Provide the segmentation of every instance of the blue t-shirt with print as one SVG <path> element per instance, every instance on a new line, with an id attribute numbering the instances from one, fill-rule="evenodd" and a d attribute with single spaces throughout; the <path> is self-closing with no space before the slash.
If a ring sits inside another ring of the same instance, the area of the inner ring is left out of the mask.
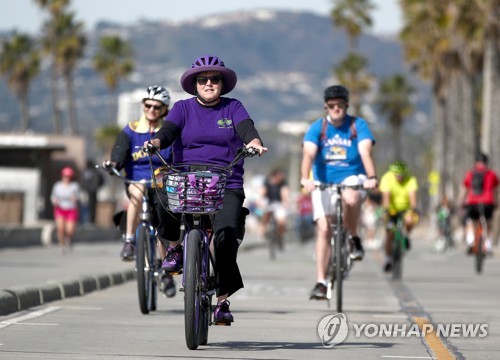
<path id="1" fill-rule="evenodd" d="M 348 177 L 354 175 L 366 174 L 358 148 L 359 141 L 369 140 L 375 143 L 375 140 L 365 120 L 361 118 L 357 118 L 347 115 L 343 124 L 337 128 L 328 122 L 326 127 L 325 136 L 322 135 L 323 118 L 318 119 L 313 122 L 304 136 L 304 142 L 312 142 L 318 146 L 318 151 L 314 160 L 312 168 L 314 180 L 324 183 L 334 184 L 339 183 Z M 353 134 L 354 127 L 356 134 Z"/>

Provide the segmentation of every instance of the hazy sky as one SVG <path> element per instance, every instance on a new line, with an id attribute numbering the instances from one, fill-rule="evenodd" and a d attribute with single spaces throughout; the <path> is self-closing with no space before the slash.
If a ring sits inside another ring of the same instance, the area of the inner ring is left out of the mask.
<path id="1" fill-rule="evenodd" d="M 77 19 L 85 22 L 86 29 L 91 30 L 99 20 L 109 20 L 121 23 L 129 23 L 140 19 L 163 20 L 183 20 L 195 17 L 212 15 L 216 13 L 263 8 L 294 10 L 305 10 L 328 16 L 333 5 L 330 0 L 214 0 L 210 1 L 196 0 L 179 1 L 167 0 L 72 0 L 71 9 L 77 13 Z M 15 30 L 32 33 L 39 30 L 44 17 L 34 0 L 0 0 L 0 30 Z M 397 4 L 398 0 L 373 0 L 378 9 L 373 13 L 374 23 L 373 31 L 377 33 L 394 33 L 398 31 L 401 25 L 401 13 Z"/>

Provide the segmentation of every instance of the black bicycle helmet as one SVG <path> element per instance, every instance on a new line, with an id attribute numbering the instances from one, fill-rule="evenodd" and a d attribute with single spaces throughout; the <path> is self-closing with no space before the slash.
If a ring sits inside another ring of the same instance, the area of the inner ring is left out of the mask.
<path id="1" fill-rule="evenodd" d="M 325 102 L 332 99 L 342 99 L 346 101 L 347 103 L 349 100 L 349 91 L 343 86 L 339 85 L 335 85 L 329 87 L 325 89 L 324 94 L 324 100 Z"/>
<path id="2" fill-rule="evenodd" d="M 487 154 L 480 152 L 476 154 L 475 159 L 476 162 L 481 162 L 485 164 L 488 164 L 489 159 Z"/>

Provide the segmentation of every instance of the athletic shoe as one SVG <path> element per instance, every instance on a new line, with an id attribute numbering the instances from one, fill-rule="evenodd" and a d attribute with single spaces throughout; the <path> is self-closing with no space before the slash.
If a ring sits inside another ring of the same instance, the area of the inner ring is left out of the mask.
<path id="1" fill-rule="evenodd" d="M 411 248 L 411 241 L 409 237 L 407 236 L 404 238 L 405 242 L 405 248 L 408 252 Z"/>
<path id="2" fill-rule="evenodd" d="M 217 305 L 214 312 L 214 322 L 217 323 L 229 323 L 234 321 L 234 319 L 229 309 L 230 301 L 226 300 Z"/>
<path id="3" fill-rule="evenodd" d="M 392 261 L 388 260 L 388 262 L 387 260 L 384 266 L 383 271 L 387 273 L 392 271 Z"/>
<path id="4" fill-rule="evenodd" d="M 353 249 L 350 255 L 351 259 L 354 260 L 362 260 L 364 256 L 364 250 L 362 245 L 361 240 L 358 236 L 352 236 L 351 239 L 353 245 Z"/>
<path id="5" fill-rule="evenodd" d="M 175 282 L 172 275 L 168 273 L 164 273 L 161 278 L 162 288 L 163 293 L 167 298 L 171 298 L 175 296 L 176 294 L 176 289 Z"/>
<path id="6" fill-rule="evenodd" d="M 162 269 L 168 272 L 177 272 L 181 270 L 183 265 L 183 248 L 181 245 L 178 245 L 174 248 L 168 248 L 167 254 L 163 260 L 161 265 Z"/>
<path id="7" fill-rule="evenodd" d="M 310 294 L 310 300 L 325 300 L 327 297 L 327 289 L 325 285 L 321 283 L 317 283 L 313 289 Z"/>
<path id="8" fill-rule="evenodd" d="M 121 259 L 124 261 L 133 261 L 135 258 L 135 247 L 133 243 L 129 241 L 125 241 L 122 248 L 120 255 Z"/>

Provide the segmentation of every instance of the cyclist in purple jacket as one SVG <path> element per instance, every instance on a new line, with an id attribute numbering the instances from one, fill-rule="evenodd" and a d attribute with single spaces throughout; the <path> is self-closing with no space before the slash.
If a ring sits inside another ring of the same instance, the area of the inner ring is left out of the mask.
<path id="1" fill-rule="evenodd" d="M 161 149 L 171 146 L 175 163 L 205 163 L 226 166 L 233 160 L 238 149 L 244 146 L 257 149 L 260 156 L 268 150 L 263 144 L 250 116 L 240 101 L 236 99 L 222 96 L 233 90 L 237 81 L 237 74 L 225 65 L 218 56 L 206 55 L 195 60 L 191 67 L 182 76 L 180 82 L 183 89 L 194 97 L 176 102 L 166 117 L 162 127 L 150 142 Z M 215 263 L 216 293 L 218 298 L 214 316 L 216 322 L 233 322 L 233 317 L 229 309 L 228 297 L 244 286 L 236 260 L 238 247 L 237 236 L 238 223 L 245 196 L 243 185 L 243 160 L 234 167 L 234 172 L 227 180 L 223 205 L 223 209 L 215 214 L 213 220 Z M 179 217 L 167 216 L 163 219 L 169 231 L 170 248 L 162 263 L 162 268 L 176 273 L 182 266 L 183 256 L 182 246 L 179 242 Z"/>

